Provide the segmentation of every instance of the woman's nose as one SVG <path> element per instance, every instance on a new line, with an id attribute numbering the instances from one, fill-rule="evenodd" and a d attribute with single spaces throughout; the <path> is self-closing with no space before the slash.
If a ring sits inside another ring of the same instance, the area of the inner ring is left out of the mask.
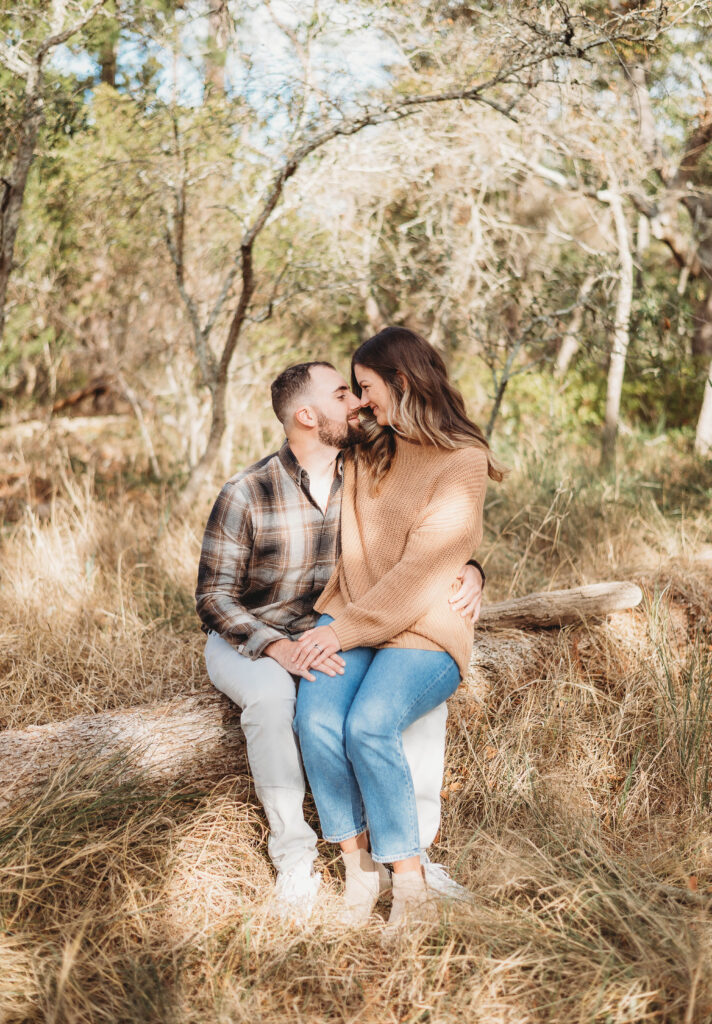
<path id="1" fill-rule="evenodd" d="M 370 406 L 370 401 L 364 394 L 359 401 L 359 408 L 365 408 Z"/>

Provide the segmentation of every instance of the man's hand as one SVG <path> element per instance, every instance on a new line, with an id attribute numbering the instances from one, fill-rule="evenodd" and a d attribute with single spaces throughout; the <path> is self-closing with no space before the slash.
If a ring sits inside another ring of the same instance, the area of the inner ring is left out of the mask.
<path id="1" fill-rule="evenodd" d="M 340 642 L 333 628 L 328 625 L 315 627 L 305 632 L 297 643 L 296 671 L 302 674 L 310 668 L 317 668 L 321 671 L 326 671 L 325 666 L 335 660 L 343 666 L 346 662 L 336 654 L 340 649 Z M 333 671 L 325 674 L 334 675 Z"/>
<path id="2" fill-rule="evenodd" d="M 480 615 L 482 596 L 482 577 L 478 569 L 468 563 L 461 569 L 456 578 L 462 582 L 458 591 L 448 600 L 452 609 L 473 624 L 477 621 Z"/>
<path id="3" fill-rule="evenodd" d="M 290 673 L 299 675 L 310 681 L 314 681 L 315 677 L 304 667 L 298 667 L 296 663 L 298 651 L 298 644 L 287 637 L 273 642 L 265 648 L 263 654 L 272 658 Z M 319 670 L 332 677 L 338 674 L 343 674 L 345 662 L 342 658 L 334 654 L 326 657 L 319 666 Z"/>

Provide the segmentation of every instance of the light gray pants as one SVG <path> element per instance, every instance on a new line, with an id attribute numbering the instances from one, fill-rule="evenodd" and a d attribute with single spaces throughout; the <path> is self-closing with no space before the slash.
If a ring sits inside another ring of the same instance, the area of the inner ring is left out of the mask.
<path id="1" fill-rule="evenodd" d="M 301 862 L 312 863 L 316 857 L 316 835 L 304 820 L 303 807 L 305 780 L 297 740 L 292 727 L 296 700 L 296 686 L 292 675 L 270 657 L 249 660 L 216 633 L 208 635 L 205 651 L 206 666 L 212 683 L 242 709 L 241 724 L 246 739 L 247 753 L 256 793 L 264 809 L 269 825 L 268 853 L 277 871 L 286 871 Z M 403 731 L 404 749 L 414 783 L 421 846 L 425 850 L 433 841 L 440 825 L 440 793 L 444 771 L 446 708 L 444 702 Z"/>

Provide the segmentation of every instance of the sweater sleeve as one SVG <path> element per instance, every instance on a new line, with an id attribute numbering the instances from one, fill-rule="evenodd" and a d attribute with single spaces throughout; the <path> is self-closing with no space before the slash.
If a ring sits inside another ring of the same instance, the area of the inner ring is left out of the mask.
<path id="1" fill-rule="evenodd" d="M 487 460 L 484 452 L 470 447 L 439 477 L 432 498 L 409 533 L 402 557 L 378 582 L 356 601 L 350 602 L 331 624 L 344 651 L 359 646 L 374 646 L 387 641 L 410 627 L 427 612 L 433 601 L 433 588 L 436 583 L 450 585 L 459 570 L 479 544 L 482 536 L 482 513 L 487 481 Z"/>

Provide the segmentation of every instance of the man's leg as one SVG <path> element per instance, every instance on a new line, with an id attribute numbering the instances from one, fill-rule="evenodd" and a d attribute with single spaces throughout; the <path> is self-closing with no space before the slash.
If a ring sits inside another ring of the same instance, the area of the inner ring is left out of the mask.
<path id="1" fill-rule="evenodd" d="M 464 901 L 471 899 L 471 893 L 452 878 L 444 865 L 431 862 L 426 851 L 434 841 L 440 828 L 441 812 L 441 793 L 444 770 L 446 738 L 447 704 L 442 703 L 403 730 L 402 737 L 404 752 L 410 768 L 415 794 L 421 846 L 421 858 L 428 887 L 444 898 Z"/>
<path id="2" fill-rule="evenodd" d="M 404 751 L 411 773 L 415 793 L 421 849 L 425 850 L 433 843 L 440 827 L 441 803 L 441 792 L 444 772 L 447 708 L 446 703 L 441 703 L 403 730 L 402 737 Z"/>
<path id="3" fill-rule="evenodd" d="M 280 876 L 302 866 L 310 870 L 316 856 L 316 835 L 304 820 L 303 809 L 305 782 L 299 751 L 293 728 L 293 721 L 296 699 L 296 687 L 293 677 L 273 659 L 266 657 L 253 661 L 241 655 L 226 641 L 215 633 L 208 635 L 205 652 L 206 666 L 212 683 L 242 709 L 241 722 L 246 741 L 248 758 L 257 796 L 262 804 L 269 823 L 268 853 Z"/>

